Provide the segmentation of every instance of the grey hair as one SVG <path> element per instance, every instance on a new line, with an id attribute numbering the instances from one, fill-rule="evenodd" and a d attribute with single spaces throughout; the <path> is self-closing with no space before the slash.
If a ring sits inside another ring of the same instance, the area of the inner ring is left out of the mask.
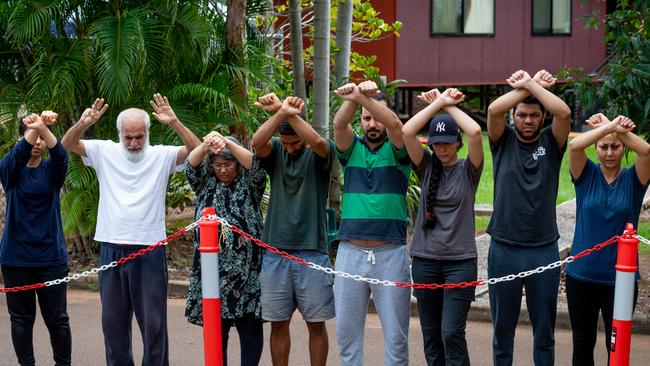
<path id="1" fill-rule="evenodd" d="M 151 125 L 149 114 L 145 111 L 141 109 L 135 108 L 130 108 L 122 111 L 118 116 L 116 122 L 116 126 L 118 133 L 122 133 L 122 123 L 125 118 L 129 117 L 134 115 L 142 118 L 144 122 L 146 131 L 149 131 Z"/>

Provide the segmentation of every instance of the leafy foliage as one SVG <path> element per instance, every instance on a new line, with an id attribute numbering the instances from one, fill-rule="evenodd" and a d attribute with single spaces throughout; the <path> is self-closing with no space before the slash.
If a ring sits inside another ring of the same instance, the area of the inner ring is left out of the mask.
<path id="1" fill-rule="evenodd" d="M 225 132 L 235 123 L 244 120 L 249 131 L 255 130 L 258 111 L 247 112 L 233 101 L 235 80 L 248 80 L 252 87 L 259 81 L 274 88 L 275 81 L 269 76 L 267 66 L 274 59 L 266 53 L 267 39 L 255 29 L 249 29 L 250 38 L 241 58 L 226 57 L 225 0 L 149 0 L 10 0 L 0 3 L 0 126 L 1 141 L 0 153 L 4 153 L 15 144 L 17 133 L 17 116 L 27 111 L 39 112 L 47 109 L 59 112 L 59 122 L 54 131 L 59 136 L 73 124 L 96 97 L 104 97 L 110 106 L 103 119 L 86 132 L 85 138 L 116 139 L 115 118 L 120 111 L 129 107 L 148 109 L 152 94 L 159 92 L 168 96 L 179 118 L 200 137 L 215 128 Z M 75 155 L 70 161 L 62 203 L 65 232 L 92 236 L 97 212 L 98 186 L 94 171 L 84 165 Z M 187 205 L 192 197 L 183 176 L 172 176 L 168 203 L 174 207 Z M 153 120 L 149 138 L 152 144 L 181 144 L 173 130 Z M 266 9 L 266 0 L 249 0 L 247 10 L 251 19 Z"/>
<path id="2" fill-rule="evenodd" d="M 650 1 L 646 0 L 631 1 L 627 0 L 618 0 L 617 9 L 609 14 L 601 14 L 596 11 L 583 19 L 587 28 L 605 27 L 605 38 L 610 54 L 607 62 L 598 73 L 579 76 L 584 70 L 578 69 L 565 69 L 559 76 L 572 80 L 575 91 L 576 100 L 583 110 L 596 109 L 602 111 L 611 118 L 620 114 L 628 116 L 636 122 L 640 133 L 650 138 Z"/>

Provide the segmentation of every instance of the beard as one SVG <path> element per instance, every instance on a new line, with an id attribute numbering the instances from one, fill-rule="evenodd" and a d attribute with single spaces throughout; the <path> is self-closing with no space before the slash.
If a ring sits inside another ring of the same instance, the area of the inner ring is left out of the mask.
<path id="1" fill-rule="evenodd" d="M 376 143 L 383 141 L 387 137 L 387 133 L 385 129 L 383 131 L 378 129 L 369 129 L 364 132 L 364 136 L 367 142 Z M 377 132 L 379 136 L 373 137 L 369 134 Z"/>
<path id="2" fill-rule="evenodd" d="M 515 123 L 515 130 L 516 132 L 522 140 L 527 141 L 531 141 L 537 139 L 537 138 L 540 134 L 542 127 L 540 123 L 540 125 L 537 129 L 527 135 L 525 135 L 523 129 L 518 126 Z"/>
<path id="3" fill-rule="evenodd" d="M 148 138 L 143 145 L 142 148 L 136 151 L 125 148 L 123 144 L 121 145 L 123 149 L 123 150 L 126 154 L 126 158 L 131 162 L 136 163 L 140 162 L 144 157 L 144 155 L 146 151 L 149 146 L 149 143 Z"/>

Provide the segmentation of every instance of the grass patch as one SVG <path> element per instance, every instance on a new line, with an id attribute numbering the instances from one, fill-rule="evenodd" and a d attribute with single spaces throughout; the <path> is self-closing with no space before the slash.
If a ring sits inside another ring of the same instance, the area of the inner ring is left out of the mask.
<path id="1" fill-rule="evenodd" d="M 638 225 L 637 231 L 638 235 L 639 235 L 645 238 L 650 239 L 650 221 L 645 221 L 647 222 L 639 222 L 639 227 Z M 640 242 L 639 245 L 639 254 L 650 255 L 650 245 Z"/>
<path id="2" fill-rule="evenodd" d="M 494 179 L 493 175 L 492 156 L 489 147 L 487 132 L 483 132 L 484 165 L 483 172 L 476 196 L 476 204 L 493 204 L 493 199 Z M 571 178 L 568 166 L 568 158 L 569 154 L 568 150 L 564 155 L 561 167 L 560 174 L 558 192 L 556 203 L 558 204 L 575 198 L 575 190 Z M 623 167 L 628 167 L 632 165 L 636 157 L 634 152 L 630 152 L 626 157 L 624 156 L 622 163 Z M 586 151 L 589 158 L 593 161 L 598 161 L 594 147 L 590 146 Z M 467 158 L 467 146 L 465 136 L 465 146 L 459 151 L 458 156 L 462 158 Z"/>
<path id="3" fill-rule="evenodd" d="M 490 216 L 476 216 L 476 219 L 474 220 L 477 232 L 481 232 L 484 233 L 487 229 L 488 225 L 490 222 Z"/>

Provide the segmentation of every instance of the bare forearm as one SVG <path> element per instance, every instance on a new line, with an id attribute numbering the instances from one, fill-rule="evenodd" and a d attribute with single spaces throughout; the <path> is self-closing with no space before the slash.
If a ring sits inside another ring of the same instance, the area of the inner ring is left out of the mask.
<path id="1" fill-rule="evenodd" d="M 177 134 L 181 139 L 184 145 L 188 151 L 191 151 L 198 146 L 201 142 L 192 131 L 183 124 L 180 120 L 177 119 L 169 124 L 169 125 Z"/>
<path id="2" fill-rule="evenodd" d="M 543 106 L 557 118 L 565 120 L 570 119 L 571 111 L 564 101 L 553 93 L 541 86 L 533 80 L 530 80 L 526 85 L 525 89 L 533 96 L 542 103 Z"/>
<path id="3" fill-rule="evenodd" d="M 529 94 L 528 90 L 522 89 L 514 89 L 509 92 L 501 96 L 491 103 L 488 108 L 488 116 L 490 117 L 494 116 L 501 117 L 511 109 L 526 98 Z"/>
<path id="4" fill-rule="evenodd" d="M 82 122 L 78 122 L 70 128 L 64 135 L 61 140 L 62 145 L 69 151 L 73 152 L 79 155 L 85 155 L 85 150 L 81 143 L 81 138 L 86 130 L 87 130 L 88 126 Z"/>
<path id="5" fill-rule="evenodd" d="M 358 105 L 356 102 L 345 100 L 341 106 L 334 116 L 333 121 L 334 130 L 342 131 L 347 130 L 348 127 L 355 115 Z"/>
<path id="6" fill-rule="evenodd" d="M 233 155 L 237 160 L 244 168 L 248 170 L 252 167 L 253 157 L 252 153 L 247 149 L 225 138 L 226 147 L 231 151 Z"/>
<path id="7" fill-rule="evenodd" d="M 195 168 L 201 165 L 202 162 L 205 156 L 208 154 L 209 150 L 205 144 L 206 143 L 201 143 L 201 144 L 192 150 L 188 156 L 188 162 L 191 166 Z"/>
<path id="8" fill-rule="evenodd" d="M 443 103 L 438 99 L 432 103 L 427 106 L 415 115 L 404 125 L 402 129 L 402 133 L 405 138 L 409 138 L 416 137 L 418 132 L 423 128 L 432 116 L 439 111 L 443 107 Z"/>
<path id="9" fill-rule="evenodd" d="M 481 137 L 481 128 L 479 124 L 473 119 L 459 108 L 455 106 L 449 106 L 444 108 L 445 112 L 447 112 L 454 120 L 458 125 L 463 132 L 470 138 Z"/>
<path id="10" fill-rule="evenodd" d="M 252 145 L 255 150 L 257 150 L 267 144 L 279 126 L 282 121 L 286 116 L 282 112 L 278 111 L 262 124 L 254 134 L 252 138 Z"/>
<path id="11" fill-rule="evenodd" d="M 51 131 L 45 126 L 41 129 L 40 134 L 41 138 L 42 137 L 45 142 L 47 147 L 51 149 L 52 148 L 56 145 L 57 141 L 57 139 Z"/>
<path id="12" fill-rule="evenodd" d="M 650 145 L 645 141 L 635 134 L 631 132 L 624 133 L 619 133 L 618 136 L 622 143 L 626 145 L 630 149 L 634 151 L 639 157 L 643 157 L 650 156 Z"/>
<path id="13" fill-rule="evenodd" d="M 371 113 L 374 119 L 382 123 L 389 130 L 393 130 L 402 127 L 402 123 L 392 110 L 388 106 L 373 99 L 367 96 L 362 94 L 358 101 L 359 104 Z"/>
<path id="14" fill-rule="evenodd" d="M 571 152 L 575 152 L 584 151 L 588 147 L 592 145 L 605 136 L 616 131 L 616 122 L 609 122 L 594 129 L 588 131 L 574 138 L 569 144 L 569 148 Z"/>

